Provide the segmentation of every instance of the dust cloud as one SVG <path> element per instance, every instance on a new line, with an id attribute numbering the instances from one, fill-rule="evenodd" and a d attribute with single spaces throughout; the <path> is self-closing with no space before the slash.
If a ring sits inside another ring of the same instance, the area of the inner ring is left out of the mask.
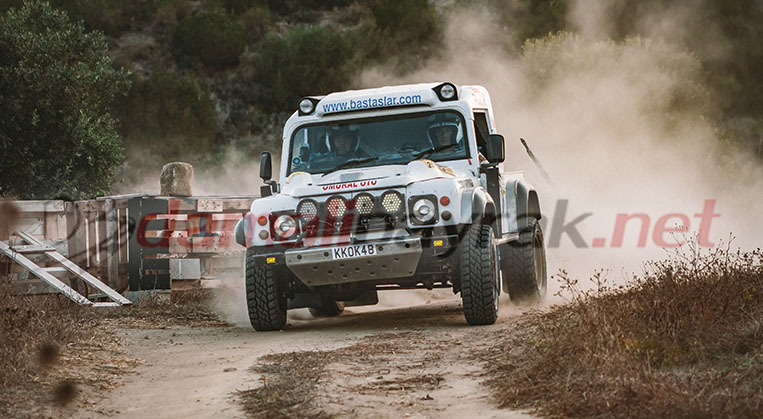
<path id="1" fill-rule="evenodd" d="M 560 34 L 527 43 L 520 53 L 507 46 L 512 32 L 495 21 L 489 10 L 455 8 L 448 20 L 443 58 L 426 61 L 421 70 L 401 77 L 392 69 L 377 67 L 360 76 L 360 88 L 431 81 L 484 85 L 491 94 L 498 130 L 507 140 L 506 170 L 522 170 L 539 191 L 544 216 L 549 274 L 565 269 L 573 276 L 585 279 L 601 268 L 613 282 L 623 281 L 640 272 L 646 260 L 664 257 L 673 251 L 656 242 L 679 243 L 700 234 L 700 214 L 707 200 L 716 203 L 707 239 L 716 246 L 751 248 L 762 246 L 763 218 L 763 168 L 746 153 L 723 141 L 716 123 L 715 101 L 703 83 L 702 65 L 686 48 L 684 24 L 700 12 L 685 4 L 670 14 L 642 19 L 640 37 L 612 42 L 611 3 L 575 2 L 569 17 L 575 34 Z M 208 177 L 197 171 L 196 187 L 200 194 L 255 193 L 260 186 L 256 164 L 226 164 L 220 175 Z M 458 298 L 447 291 L 430 296 L 411 293 L 379 294 L 384 307 L 425 303 L 434 299 Z M 640 245 L 641 220 L 627 221 L 621 246 L 613 245 L 617 214 L 646 214 L 646 242 Z M 235 324 L 246 323 L 241 288 L 219 304 Z M 550 181 L 542 176 L 517 139 L 524 137 L 549 174 Z M 655 234 L 655 226 L 661 218 L 667 228 L 689 221 L 687 233 Z M 576 245 L 568 233 L 559 231 L 579 216 L 582 220 L 572 226 L 584 240 Z M 702 54 L 724 54 L 722 45 L 715 41 Z M 559 284 L 549 279 L 549 298 L 559 290 Z M 567 200 L 566 213 L 558 213 L 560 200 Z M 558 245 L 550 243 L 556 230 Z M 594 240 L 604 245 L 593 247 Z M 711 27 L 705 36 L 714 34 Z"/>
<path id="2" fill-rule="evenodd" d="M 213 165 L 208 164 L 198 165 L 194 164 L 194 173 L 193 190 L 194 196 L 234 195 L 251 196 L 259 195 L 260 187 L 263 183 L 259 176 L 259 158 L 254 159 L 248 156 L 243 156 L 232 149 L 228 149 L 218 160 L 219 164 Z M 125 171 L 140 172 L 141 176 L 133 175 L 129 176 L 129 181 L 121 185 L 116 185 L 116 194 L 141 193 L 156 195 L 160 195 L 160 177 L 162 164 L 144 164 L 137 167 L 132 167 L 140 158 L 129 158 Z M 273 166 L 273 178 L 278 179 L 279 164 L 274 155 Z"/>
<path id="3" fill-rule="evenodd" d="M 712 97 L 703 84 L 702 69 L 697 59 L 685 50 L 679 25 L 692 17 L 692 9 L 683 7 L 673 20 L 663 17 L 643 26 L 642 37 L 619 42 L 611 41 L 607 4 L 580 1 L 570 15 L 577 34 L 560 34 L 526 44 L 522 52 L 512 54 L 505 44 L 511 32 L 494 21 L 489 11 L 457 9 L 451 13 L 446 32 L 447 58 L 428 61 L 421 71 L 401 77 L 382 67 L 365 73 L 360 82 L 365 87 L 432 81 L 452 81 L 458 84 L 481 84 L 490 92 L 499 131 L 507 140 L 506 170 L 522 170 L 539 191 L 544 217 L 550 275 L 564 269 L 574 276 L 587 278 L 597 269 L 606 269 L 611 280 L 620 282 L 641 271 L 644 260 L 664 257 L 670 252 L 656 241 L 663 238 L 669 244 L 683 242 L 699 232 L 700 214 L 707 199 L 716 202 L 708 238 L 715 246 L 726 245 L 733 236 L 732 247 L 752 248 L 760 246 L 763 227 L 763 169 L 742 151 L 720 141 L 717 127 L 712 123 L 715 111 Z M 648 218 L 646 243 L 639 245 L 641 221 L 628 220 L 621 247 L 612 245 L 617 214 L 645 213 Z M 576 246 L 567 233 L 562 234 L 558 246 L 550 245 L 551 235 L 579 216 L 585 216 L 575 227 L 585 242 Z M 686 221 L 672 213 L 688 216 L 687 233 L 654 235 L 654 226 L 661 216 L 668 229 Z M 550 176 L 551 182 L 543 178 L 517 139 L 524 137 Z M 569 200 L 565 214 L 554 213 L 560 200 Z M 549 281 L 549 295 L 559 289 L 557 283 Z M 605 246 L 592 248 L 594 238 Z"/>

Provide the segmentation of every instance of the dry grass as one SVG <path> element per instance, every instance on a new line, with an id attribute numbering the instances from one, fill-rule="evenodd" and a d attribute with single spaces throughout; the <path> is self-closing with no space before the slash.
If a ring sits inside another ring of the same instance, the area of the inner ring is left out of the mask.
<path id="1" fill-rule="evenodd" d="M 173 291 L 169 294 L 156 296 L 140 302 L 131 307 L 122 307 L 104 311 L 104 317 L 119 320 L 118 327 L 127 328 L 152 329 L 160 329 L 172 326 L 212 327 L 229 325 L 218 312 L 213 309 L 214 303 L 213 289 L 190 289 L 181 291 Z"/>
<path id="2" fill-rule="evenodd" d="M 314 393 L 319 381 L 325 372 L 325 366 L 334 360 L 334 355 L 327 351 L 304 351 L 270 355 L 263 357 L 264 364 L 259 364 L 253 370 L 263 374 L 262 386 L 256 389 L 239 392 L 239 397 L 248 416 L 254 418 L 284 418 L 299 417 L 322 418 L 331 417 L 318 409 L 313 402 Z"/>
<path id="3" fill-rule="evenodd" d="M 238 397 L 250 418 L 326 418 L 343 415 L 325 411 L 325 398 L 331 396 L 331 389 L 341 382 L 340 388 L 350 390 L 354 395 L 373 394 L 410 393 L 418 390 L 429 391 L 440 387 L 444 379 L 442 374 L 418 374 L 418 369 L 411 365 L 431 355 L 426 352 L 427 347 L 434 343 L 410 332 L 401 332 L 368 336 L 349 346 L 333 350 L 291 352 L 263 356 L 252 369 L 262 375 L 262 385 L 257 388 L 239 392 Z M 403 365 L 395 365 L 395 356 L 404 358 Z M 353 378 L 363 377 L 361 385 L 353 385 Z M 431 348 L 440 351 L 446 348 L 435 343 Z"/>
<path id="4" fill-rule="evenodd" d="M 125 357 L 122 343 L 112 331 L 117 328 L 164 328 L 175 325 L 206 326 L 227 325 L 211 308 L 211 294 L 206 289 L 175 293 L 167 301 L 152 299 L 132 307 L 97 309 L 79 306 L 62 295 L 44 295 L 24 296 L 14 295 L 12 285 L 7 278 L 0 278 L 0 417 L 67 416 L 67 411 L 87 403 L 94 394 L 110 390 L 119 385 L 122 376 L 129 373 L 139 361 Z M 107 414 L 114 412 L 97 412 Z"/>
<path id="5" fill-rule="evenodd" d="M 52 401 L 62 405 L 68 404 L 76 390 L 75 385 L 66 386 L 67 380 L 63 379 L 57 366 L 62 358 L 68 358 L 72 356 L 71 346 L 85 340 L 90 332 L 95 320 L 90 312 L 74 304 L 64 297 L 58 295 L 27 297 L 13 295 L 11 283 L 5 278 L 0 278 L 0 389 L 0 416 L 8 417 L 23 416 L 20 410 L 35 404 L 48 404 Z"/>
<path id="6" fill-rule="evenodd" d="M 502 407 L 535 408 L 541 415 L 584 417 L 763 417 L 763 256 L 760 249 L 748 253 L 719 250 L 705 256 L 693 250 L 686 254 L 678 254 L 669 260 L 650 264 L 646 274 L 623 287 L 610 287 L 600 274 L 596 274 L 597 289 L 585 292 L 563 272 L 560 276 L 572 297 L 570 302 L 547 313 L 536 313 L 523 320 L 513 335 L 497 337 L 498 344 L 487 350 L 489 384 Z"/>

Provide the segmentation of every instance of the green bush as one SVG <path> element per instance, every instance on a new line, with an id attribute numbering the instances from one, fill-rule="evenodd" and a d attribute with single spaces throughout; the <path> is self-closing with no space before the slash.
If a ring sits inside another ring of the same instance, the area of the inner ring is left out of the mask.
<path id="1" fill-rule="evenodd" d="M 189 0 L 167 0 L 157 10 L 153 20 L 156 25 L 174 27 L 179 22 L 191 15 L 193 11 L 193 8 Z"/>
<path id="2" fill-rule="evenodd" d="M 508 28 L 508 46 L 513 50 L 519 50 L 525 41 L 529 39 L 538 38 L 567 29 L 569 0 L 520 0 L 512 2 L 507 2 L 500 0 L 489 0 L 488 3 L 497 19 L 503 27 Z"/>
<path id="3" fill-rule="evenodd" d="M 161 1 L 133 1 L 111 0 L 51 0 L 51 6 L 67 11 L 72 20 L 82 20 L 87 30 L 100 30 L 109 36 L 116 37 L 131 29 L 134 23 L 146 21 L 156 12 L 156 6 Z"/>
<path id="4" fill-rule="evenodd" d="M 326 10 L 330 10 L 336 8 L 345 7 L 352 3 L 352 0 L 265 0 L 269 9 L 283 16 L 291 16 L 298 15 L 307 11 Z"/>
<path id="5" fill-rule="evenodd" d="M 215 146 L 218 132 L 215 104 L 206 88 L 190 75 L 178 75 L 164 71 L 159 71 L 152 74 L 149 79 L 136 82 L 129 95 L 118 106 L 116 110 L 122 122 L 120 129 L 128 148 L 141 149 L 147 154 L 157 154 L 163 158 L 169 159 L 192 153 L 202 154 L 208 152 Z"/>
<path id="6" fill-rule="evenodd" d="M 396 67 L 403 72 L 413 70 L 420 60 L 433 54 L 433 46 L 439 45 L 442 35 L 442 29 L 439 17 L 434 7 L 426 0 L 401 0 L 393 2 L 378 1 L 372 2 L 371 17 L 369 24 L 358 32 L 358 37 L 364 40 L 362 48 L 367 58 L 385 63 Z M 412 55 L 419 60 L 411 59 Z"/>
<path id="7" fill-rule="evenodd" d="M 222 3 L 225 10 L 236 15 L 238 15 L 252 8 L 263 7 L 267 8 L 267 2 L 264 0 L 223 0 Z"/>
<path id="8" fill-rule="evenodd" d="M 48 199 L 64 195 L 78 200 L 109 192 L 114 176 L 114 170 L 123 160 L 121 140 L 115 129 L 115 120 L 109 113 L 111 101 L 129 87 L 128 75 L 123 71 L 114 69 L 107 53 L 107 41 L 100 32 L 86 32 L 81 23 L 72 23 L 66 13 L 52 9 L 47 2 L 29 1 L 20 9 L 10 9 L 0 20 L 0 195 L 12 195 L 24 199 Z"/>
<path id="9" fill-rule="evenodd" d="M 259 104 L 267 111 L 290 111 L 296 109 L 297 103 L 302 96 L 325 94 L 338 90 L 344 90 L 348 87 L 357 70 L 356 49 L 347 35 L 327 28 L 312 26 L 299 26 L 285 37 L 273 34 L 266 36 L 260 43 L 254 62 L 256 81 L 264 87 L 265 94 Z"/>
<path id="10" fill-rule="evenodd" d="M 273 23 L 271 14 L 269 10 L 266 6 L 257 6 L 249 9 L 240 15 L 239 19 L 242 25 L 253 41 L 257 41 L 263 38 L 272 27 Z"/>
<path id="11" fill-rule="evenodd" d="M 197 61 L 202 63 L 211 69 L 220 70 L 236 66 L 239 62 L 239 57 L 247 45 L 248 37 L 243 27 L 234 19 L 223 11 L 202 11 L 184 19 L 176 26 L 172 34 L 172 48 L 175 56 L 181 66 L 190 67 Z"/>

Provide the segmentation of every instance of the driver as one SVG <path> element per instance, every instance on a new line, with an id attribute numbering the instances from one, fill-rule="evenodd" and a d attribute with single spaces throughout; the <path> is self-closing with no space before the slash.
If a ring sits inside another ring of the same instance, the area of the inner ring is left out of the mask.
<path id="1" fill-rule="evenodd" d="M 455 118 L 439 115 L 429 125 L 427 132 L 429 139 L 433 147 L 442 147 L 455 144 L 459 144 L 458 137 L 460 126 L 459 122 Z"/>
<path id="2" fill-rule="evenodd" d="M 327 144 L 330 151 L 337 157 L 347 158 L 359 155 L 359 143 L 360 135 L 358 129 L 353 129 L 346 125 L 333 127 L 327 131 Z"/>
<path id="3" fill-rule="evenodd" d="M 461 125 L 459 119 L 453 116 L 440 114 L 435 116 L 433 120 L 430 124 L 427 130 L 428 137 L 433 147 L 438 148 L 445 147 L 451 145 L 458 145 L 453 148 L 458 151 L 462 151 L 464 147 L 463 137 L 461 134 Z M 478 159 L 480 164 L 487 164 L 487 160 L 479 150 L 478 152 Z"/>

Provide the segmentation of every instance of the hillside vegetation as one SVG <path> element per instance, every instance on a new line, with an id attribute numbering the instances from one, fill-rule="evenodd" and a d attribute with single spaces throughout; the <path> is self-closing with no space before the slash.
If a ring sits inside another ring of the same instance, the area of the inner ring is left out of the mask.
<path id="1" fill-rule="evenodd" d="M 131 181 L 169 160 L 182 159 L 201 166 L 218 166 L 233 149 L 236 158 L 254 160 L 262 149 L 280 150 L 280 128 L 300 97 L 357 87 L 360 73 L 378 65 L 393 74 L 403 75 L 442 57 L 445 27 L 467 9 L 486 10 L 503 31 L 495 33 L 509 56 L 520 56 L 528 40 L 545 38 L 560 31 L 577 33 L 574 0 L 469 0 L 449 1 L 403 0 L 391 2 L 378 0 L 281 1 L 273 0 L 149 0 L 138 2 L 111 0 L 49 0 L 52 7 L 66 12 L 72 21 L 82 21 L 85 30 L 104 33 L 113 68 L 131 73 L 109 106 L 125 148 L 129 169 L 117 174 Z M 604 21 L 611 23 L 610 36 L 616 43 L 635 37 L 656 37 L 654 30 L 645 34 L 644 23 L 657 16 L 676 17 L 685 47 L 698 58 L 716 112 L 711 115 L 724 140 L 763 159 L 763 82 L 758 75 L 763 74 L 763 7 L 756 0 L 708 1 L 688 10 L 667 0 L 626 0 L 605 7 Z M 0 14 L 21 6 L 22 0 L 0 0 Z M 106 191 L 101 187 L 86 194 L 97 195 Z M 55 190 L 41 193 L 55 196 Z"/>

